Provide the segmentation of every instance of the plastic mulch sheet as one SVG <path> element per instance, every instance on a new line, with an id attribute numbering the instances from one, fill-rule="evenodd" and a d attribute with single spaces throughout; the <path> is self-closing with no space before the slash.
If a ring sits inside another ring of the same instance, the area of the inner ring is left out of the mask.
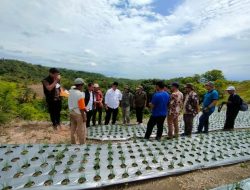
<path id="1" fill-rule="evenodd" d="M 3 188 L 12 187 L 12 189 L 20 189 L 24 187 L 29 187 L 32 189 L 63 189 L 83 189 L 100 187 L 123 183 L 173 175 L 194 170 L 231 164 L 240 162 L 250 160 L 250 130 L 238 130 L 230 132 L 217 132 L 206 135 L 195 135 L 191 138 L 181 138 L 172 140 L 154 141 L 148 141 L 141 139 L 119 143 L 79 145 L 48 145 L 44 144 L 38 145 L 1 145 L 0 150 L 0 184 L 3 184 Z"/>
<path id="2" fill-rule="evenodd" d="M 134 125 L 129 126 L 111 125 L 102 125 L 104 126 L 100 126 L 92 127 L 88 128 L 88 139 L 103 140 L 103 141 L 108 140 L 127 140 L 132 138 L 133 137 L 144 137 L 146 130 L 146 126 Z M 213 131 L 223 129 L 225 120 L 225 111 L 220 112 L 220 113 L 216 111 L 210 117 L 209 131 Z M 250 128 L 250 112 L 248 111 L 246 112 L 239 112 L 239 114 L 236 119 L 235 126 L 235 128 Z M 197 117 L 194 120 L 194 125 L 193 132 L 196 132 L 199 121 L 199 116 L 195 116 Z M 184 123 L 182 119 L 180 119 L 180 133 L 184 133 Z M 163 130 L 163 136 L 167 136 L 167 126 L 165 126 Z M 155 137 L 156 135 L 156 126 L 153 130 L 153 132 L 151 137 Z"/>
<path id="3" fill-rule="evenodd" d="M 246 179 L 242 181 L 232 184 L 226 185 L 212 189 L 213 190 L 249 190 L 250 188 L 250 178 Z"/>

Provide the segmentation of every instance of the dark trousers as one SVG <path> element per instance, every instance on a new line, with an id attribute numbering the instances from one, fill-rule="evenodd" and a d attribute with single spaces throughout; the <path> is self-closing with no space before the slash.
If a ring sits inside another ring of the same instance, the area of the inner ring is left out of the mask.
<path id="1" fill-rule="evenodd" d="M 190 136 L 192 134 L 193 122 L 194 116 L 191 114 L 185 114 L 183 115 L 184 123 L 184 134 L 188 136 Z"/>
<path id="2" fill-rule="evenodd" d="M 102 107 L 97 107 L 97 108 L 93 110 L 93 115 L 92 119 L 93 125 L 96 125 L 96 117 L 98 113 L 98 124 L 101 125 L 102 123 Z"/>
<path id="3" fill-rule="evenodd" d="M 110 121 L 111 117 L 112 114 L 112 124 L 115 124 L 117 119 L 118 112 L 118 108 L 114 109 L 113 109 L 109 107 L 108 108 L 106 111 L 105 124 L 106 125 L 108 125 Z"/>
<path id="4" fill-rule="evenodd" d="M 47 99 L 48 112 L 49 111 L 51 121 L 54 127 L 55 126 L 60 125 L 60 114 L 62 107 L 62 102 L 61 100 L 51 101 L 53 100 L 48 101 Z"/>
<path id="5" fill-rule="evenodd" d="M 157 125 L 157 134 L 156 139 L 160 139 L 162 137 L 163 129 L 164 121 L 166 117 L 167 116 L 161 116 L 157 117 L 151 116 L 148 122 L 147 127 L 146 133 L 145 135 L 145 139 L 149 139 L 152 133 L 152 131 L 155 125 Z"/>
<path id="6" fill-rule="evenodd" d="M 89 110 L 87 113 L 87 116 L 86 127 L 90 127 L 90 122 L 93 114 L 93 110 Z"/>
<path id="7" fill-rule="evenodd" d="M 135 108 L 136 110 L 136 115 L 137 121 L 138 123 L 142 123 L 143 119 L 143 113 L 144 107 L 137 107 Z"/>
<path id="8" fill-rule="evenodd" d="M 212 113 L 208 112 L 209 113 L 205 112 L 202 112 L 204 113 L 200 116 L 199 121 L 198 129 L 198 133 L 201 133 L 203 130 L 204 127 L 204 133 L 208 133 L 209 127 L 209 118 Z"/>
<path id="9" fill-rule="evenodd" d="M 227 110 L 226 115 L 226 119 L 224 127 L 224 130 L 227 130 L 234 129 L 235 120 L 239 112 L 239 110 L 234 110 L 236 111 L 232 110 Z"/>

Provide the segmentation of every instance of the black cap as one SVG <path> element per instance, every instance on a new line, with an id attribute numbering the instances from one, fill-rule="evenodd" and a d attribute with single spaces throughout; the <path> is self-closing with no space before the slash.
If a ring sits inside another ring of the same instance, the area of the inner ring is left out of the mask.
<path id="1" fill-rule="evenodd" d="M 49 73 L 53 74 L 57 73 L 61 73 L 60 72 L 57 68 L 50 68 L 49 71 Z"/>

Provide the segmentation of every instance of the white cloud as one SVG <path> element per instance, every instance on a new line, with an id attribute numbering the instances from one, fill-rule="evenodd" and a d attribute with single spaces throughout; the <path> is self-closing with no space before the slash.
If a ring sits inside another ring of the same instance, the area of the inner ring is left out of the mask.
<path id="1" fill-rule="evenodd" d="M 0 8 L 0 48 L 0 56 L 24 59 L 31 62 L 97 72 L 119 77 L 138 78 L 154 78 L 184 76 L 202 72 L 215 68 L 222 69 L 228 78 L 249 79 L 249 75 L 245 71 L 245 67 L 249 68 L 250 42 L 250 0 L 238 0 L 187 0 L 180 4 L 168 17 L 152 11 L 151 6 L 152 0 L 129 0 L 129 5 L 121 0 L 68 0 L 41 1 L 10 0 L 2 0 Z M 230 72 L 227 65 L 230 65 Z"/>

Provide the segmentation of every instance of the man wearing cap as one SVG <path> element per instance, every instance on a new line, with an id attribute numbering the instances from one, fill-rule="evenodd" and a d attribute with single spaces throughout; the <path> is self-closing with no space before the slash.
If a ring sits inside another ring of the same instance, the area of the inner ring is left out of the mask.
<path id="1" fill-rule="evenodd" d="M 193 124 L 193 120 L 195 116 L 199 113 L 199 98 L 196 92 L 195 92 L 192 84 L 189 83 L 185 85 L 186 94 L 184 102 L 184 113 L 183 117 L 184 121 L 184 135 L 187 136 L 191 136 L 192 132 Z"/>
<path id="2" fill-rule="evenodd" d="M 219 98 L 218 92 L 216 91 L 214 87 L 214 83 L 213 82 L 209 82 L 205 84 L 205 88 L 207 89 L 207 93 L 204 95 L 202 107 L 202 112 L 203 112 L 199 119 L 199 122 L 198 129 L 197 133 L 203 133 L 201 132 L 208 133 L 209 129 L 209 118 L 211 114 L 215 111 L 215 107 Z M 203 130 L 204 127 L 204 132 Z"/>
<path id="3" fill-rule="evenodd" d="M 42 83 L 45 96 L 51 121 L 53 125 L 54 130 L 58 129 L 57 128 L 57 126 L 60 126 L 60 114 L 62 106 L 62 101 L 60 95 L 60 90 L 61 92 L 60 85 L 60 74 L 59 70 L 55 68 L 51 68 L 49 71 L 49 76 L 44 79 L 43 79 Z"/>
<path id="4" fill-rule="evenodd" d="M 143 91 L 143 87 L 141 86 L 139 86 L 136 90 L 136 92 L 134 96 L 134 107 L 136 111 L 136 116 L 138 124 L 143 125 L 143 113 L 145 106 L 146 108 L 147 100 L 147 95 L 145 91 Z"/>
<path id="5" fill-rule="evenodd" d="M 94 90 L 93 83 L 88 83 L 87 90 L 86 88 L 85 95 L 85 103 L 87 110 L 87 120 L 86 124 L 87 128 L 90 127 L 90 122 L 93 114 L 94 106 L 95 98 L 93 90 Z"/>
<path id="6" fill-rule="evenodd" d="M 172 93 L 170 99 L 169 108 L 169 112 L 167 120 L 168 126 L 168 138 L 178 137 L 179 135 L 179 124 L 178 122 L 179 116 L 183 107 L 183 96 L 182 92 L 179 91 L 179 85 L 177 82 L 173 82 L 175 83 L 172 83 L 171 88 Z"/>
<path id="7" fill-rule="evenodd" d="M 127 84 L 124 88 L 124 90 L 122 94 L 121 106 L 122 110 L 123 120 L 123 124 L 130 124 L 130 108 L 133 104 L 133 95 L 129 90 L 129 88 Z"/>
<path id="8" fill-rule="evenodd" d="M 102 125 L 102 118 L 103 102 L 103 95 L 101 90 L 100 89 L 99 84 L 95 83 L 94 86 L 94 94 L 95 100 L 94 104 L 93 119 L 92 117 L 93 126 L 97 125 L 96 124 L 96 116 L 98 112 L 98 124 L 101 125 Z"/>
<path id="9" fill-rule="evenodd" d="M 226 89 L 227 93 L 228 91 L 229 97 L 227 102 L 222 102 L 222 104 L 227 104 L 226 119 L 224 127 L 224 130 L 230 130 L 234 129 L 235 120 L 238 114 L 240 109 L 240 105 L 242 104 L 242 100 L 238 94 L 236 94 L 236 90 L 234 86 L 230 86 Z"/>
<path id="10" fill-rule="evenodd" d="M 119 89 L 117 89 L 118 85 L 117 81 L 112 84 L 112 87 L 106 92 L 105 97 L 105 104 L 106 114 L 105 121 L 105 125 L 108 125 L 110 121 L 112 114 L 112 124 L 114 125 L 116 122 L 118 113 L 118 109 L 120 104 L 120 102 L 122 99 L 122 95 Z"/>
<path id="11" fill-rule="evenodd" d="M 84 96 L 83 90 L 84 80 L 80 78 L 76 78 L 74 82 L 75 88 L 70 89 L 70 93 L 68 101 L 68 105 L 70 113 L 71 133 L 71 142 L 72 144 L 76 144 L 75 135 L 76 134 L 78 138 L 80 144 L 85 144 L 86 142 L 87 129 L 86 128 L 86 115 L 85 111 L 86 111 Z"/>

